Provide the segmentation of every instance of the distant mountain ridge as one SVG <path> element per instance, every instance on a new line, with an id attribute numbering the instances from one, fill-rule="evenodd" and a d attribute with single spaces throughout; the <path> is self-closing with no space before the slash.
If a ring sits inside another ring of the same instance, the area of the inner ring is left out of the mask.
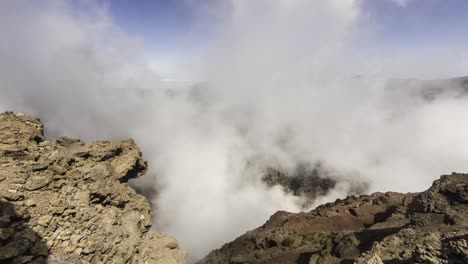
<path id="1" fill-rule="evenodd" d="M 426 100 L 433 100 L 440 96 L 444 94 L 448 94 L 457 97 L 468 96 L 468 76 L 464 76 L 462 77 L 442 79 L 425 80 L 415 79 L 391 79 L 387 81 L 386 86 L 386 91 L 390 93 L 404 90 L 414 95 L 419 95 Z"/>

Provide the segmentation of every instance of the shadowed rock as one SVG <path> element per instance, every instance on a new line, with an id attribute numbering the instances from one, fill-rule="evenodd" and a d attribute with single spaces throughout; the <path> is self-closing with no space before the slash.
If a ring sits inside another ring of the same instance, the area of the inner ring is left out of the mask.
<path id="1" fill-rule="evenodd" d="M 17 263 L 26 263 L 45 264 L 49 255 L 49 251 L 45 241 L 35 232 L 29 227 L 30 216 L 27 210 L 21 210 L 17 212 L 11 203 L 1 199 L 0 202 L 0 263 L 10 264 Z"/>
<path id="2" fill-rule="evenodd" d="M 354 176 L 353 181 L 346 180 L 336 175 L 334 175 L 321 164 L 317 163 L 312 167 L 304 165 L 299 165 L 293 173 L 288 173 L 277 169 L 271 168 L 267 169 L 263 180 L 269 188 L 277 185 L 282 186 L 284 192 L 289 193 L 302 198 L 300 206 L 304 209 L 309 208 L 317 198 L 327 195 L 332 189 L 336 187 L 337 181 L 346 181 L 350 186 L 349 194 L 362 194 L 368 189 L 368 183 L 357 181 Z"/>

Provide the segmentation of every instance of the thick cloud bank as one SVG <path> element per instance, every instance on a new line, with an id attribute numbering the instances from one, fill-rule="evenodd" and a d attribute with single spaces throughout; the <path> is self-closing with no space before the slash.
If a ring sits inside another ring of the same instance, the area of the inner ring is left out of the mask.
<path id="1" fill-rule="evenodd" d="M 362 37 L 368 37 L 373 28 L 366 26 L 373 20 L 363 10 L 363 0 L 328 0 L 203 1 L 207 6 L 196 6 L 194 12 L 200 14 L 198 26 L 211 25 L 212 42 L 202 62 L 188 62 L 185 70 L 202 83 L 184 89 L 172 90 L 146 66 L 140 43 L 115 26 L 105 9 L 99 6 L 84 6 L 79 13 L 66 2 L 0 1 L 0 110 L 24 111 L 39 116 L 46 124 L 48 136 L 69 135 L 89 140 L 131 137 L 137 141 L 150 165 L 149 176 L 134 184 L 155 194 L 152 198 L 156 228 L 171 233 L 188 249 L 193 260 L 263 222 L 277 210 L 300 210 L 297 198 L 282 192 L 280 188 L 267 188 L 261 179 L 266 168 L 274 167 L 292 171 L 299 165 L 322 163 L 339 183 L 328 195 L 320 198 L 318 203 L 346 195 L 354 182 L 367 182 L 370 190 L 418 191 L 425 187 L 440 173 L 468 170 L 468 123 L 463 121 L 468 114 L 468 102 L 455 83 L 442 84 L 444 88 L 429 99 L 421 95 L 419 81 L 396 81 L 387 86 L 386 77 L 429 76 L 437 77 L 460 73 L 463 65 L 447 63 L 445 54 L 433 54 L 436 59 L 398 56 L 386 57 L 371 56 L 364 59 L 357 56 Z"/>

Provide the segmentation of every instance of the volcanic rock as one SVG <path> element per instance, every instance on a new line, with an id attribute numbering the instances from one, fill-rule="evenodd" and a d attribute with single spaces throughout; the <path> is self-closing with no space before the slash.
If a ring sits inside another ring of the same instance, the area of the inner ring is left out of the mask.
<path id="1" fill-rule="evenodd" d="M 342 200 L 320 206 L 312 211 L 300 213 L 277 212 L 262 226 L 249 232 L 213 251 L 199 263 L 348 263 L 369 264 L 394 263 L 468 263 L 468 174 L 453 173 L 452 175 L 444 175 L 425 192 L 404 194 L 391 192 L 357 196 L 349 196 Z"/>
<path id="2" fill-rule="evenodd" d="M 271 167 L 267 169 L 262 180 L 268 187 L 281 186 L 284 192 L 301 198 L 299 204 L 303 209 L 310 208 L 310 205 L 314 203 L 317 198 L 327 195 L 329 191 L 336 187 L 337 179 L 344 180 L 337 175 L 333 175 L 332 170 L 325 168 L 322 164 L 318 163 L 308 167 L 306 164 L 301 164 L 292 172 L 286 172 L 280 169 L 273 168 Z M 355 181 L 346 181 L 350 186 L 349 194 L 363 194 L 368 187 L 367 183 L 354 180 Z"/>
<path id="3" fill-rule="evenodd" d="M 146 172 L 147 164 L 142 158 L 139 149 L 131 139 L 118 142 L 99 141 L 87 144 L 77 139 L 62 137 L 50 142 L 44 139 L 43 126 L 39 120 L 23 114 L 3 113 L 0 117 L 0 263 L 185 263 L 186 252 L 180 249 L 176 239 L 162 233 L 149 234 L 151 225 L 150 206 L 147 200 L 128 186 L 127 181 L 132 178 L 140 177 Z"/>

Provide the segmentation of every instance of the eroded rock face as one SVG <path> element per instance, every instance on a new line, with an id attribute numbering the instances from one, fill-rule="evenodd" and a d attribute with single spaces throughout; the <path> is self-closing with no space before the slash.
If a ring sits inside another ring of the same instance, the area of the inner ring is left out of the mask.
<path id="1" fill-rule="evenodd" d="M 177 240 L 163 233 L 148 234 L 151 223 L 149 202 L 126 184 L 129 179 L 141 176 L 146 172 L 147 164 L 142 158 L 139 149 L 132 140 L 113 142 L 102 141 L 86 144 L 80 140 L 64 137 L 59 138 L 54 141 L 44 141 L 43 126 L 38 120 L 24 114 L 2 113 L 0 120 L 0 263 L 61 263 L 185 263 L 186 252 L 180 249 Z"/>
<path id="2" fill-rule="evenodd" d="M 376 193 L 371 195 L 351 196 L 333 203 L 323 205 L 308 213 L 297 213 L 277 212 L 262 226 L 243 235 L 219 249 L 213 251 L 199 263 L 348 263 L 370 264 L 389 263 L 468 263 L 468 174 L 454 174 L 440 177 L 426 192 L 410 194 L 392 193 Z"/>

